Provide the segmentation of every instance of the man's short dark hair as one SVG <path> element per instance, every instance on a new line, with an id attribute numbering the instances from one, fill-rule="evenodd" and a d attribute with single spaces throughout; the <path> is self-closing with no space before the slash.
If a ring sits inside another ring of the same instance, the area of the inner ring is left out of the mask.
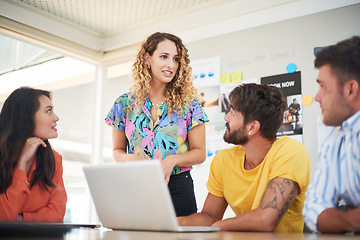
<path id="1" fill-rule="evenodd" d="M 339 86 L 342 87 L 349 80 L 354 79 L 360 84 L 360 36 L 353 36 L 352 38 L 341 41 L 334 45 L 329 46 L 324 48 L 315 54 L 316 57 L 314 63 L 315 67 L 318 69 L 324 65 L 328 64 L 331 66 L 332 72 L 337 78 Z"/>
<path id="2" fill-rule="evenodd" d="M 286 105 L 282 98 L 282 94 L 280 90 L 276 87 L 267 85 L 249 84 L 243 84 L 245 85 L 240 85 L 234 89 L 232 91 L 229 96 L 230 101 L 232 106 L 234 110 L 239 111 L 244 117 L 244 124 L 248 123 L 255 120 L 259 121 L 260 125 L 261 125 L 260 130 L 261 134 L 266 138 L 270 140 L 274 140 L 276 138 L 276 134 L 282 123 L 283 119 L 283 113 L 285 109 Z"/>

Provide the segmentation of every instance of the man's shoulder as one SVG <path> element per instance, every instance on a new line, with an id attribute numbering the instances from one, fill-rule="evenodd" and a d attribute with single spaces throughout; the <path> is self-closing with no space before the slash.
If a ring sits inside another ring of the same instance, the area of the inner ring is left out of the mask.
<path id="1" fill-rule="evenodd" d="M 218 151 L 217 155 L 229 155 L 238 153 L 242 151 L 243 151 L 243 149 L 241 145 L 237 145 L 235 146 L 234 146 L 224 149 Z"/>
<path id="2" fill-rule="evenodd" d="M 347 120 L 343 122 L 342 126 L 343 128 L 347 128 L 351 129 L 351 132 L 354 133 L 359 133 L 360 131 L 360 111 L 359 111 L 353 115 L 347 119 Z"/>
<path id="3" fill-rule="evenodd" d="M 341 137 L 340 131 L 341 133 L 341 127 L 339 126 L 333 127 L 335 126 L 329 126 L 321 125 L 318 129 L 318 130 L 320 133 L 318 136 L 318 140 L 320 144 L 320 146 L 319 144 L 320 149 L 326 148 L 329 146 L 335 145 L 334 144 L 338 137 Z"/>
<path id="4" fill-rule="evenodd" d="M 220 150 L 219 150 L 214 158 L 215 161 L 222 162 L 221 164 L 229 163 L 235 161 L 239 161 L 240 156 L 244 156 L 244 152 L 242 147 L 241 145 L 237 145 L 232 147 Z"/>
<path id="5" fill-rule="evenodd" d="M 211 163 L 212 167 L 223 169 L 227 169 L 229 167 L 233 166 L 234 163 L 241 161 L 243 155 L 244 156 L 245 155 L 241 145 L 238 145 L 224 149 L 218 151 L 215 156 Z"/>
<path id="6" fill-rule="evenodd" d="M 286 154 L 288 156 L 301 155 L 302 157 L 307 156 L 308 156 L 308 152 L 307 149 L 304 144 L 287 136 L 283 136 L 283 137 L 276 139 L 271 150 L 274 155 L 282 155 Z"/>
<path id="7" fill-rule="evenodd" d="M 289 179 L 296 182 L 304 187 L 307 182 L 310 175 L 310 158 L 307 150 L 305 146 L 300 142 L 289 137 L 285 136 L 278 139 L 274 145 L 275 145 L 270 151 L 267 156 L 266 165 L 270 167 L 271 171 L 274 176 L 281 176 Z"/>
<path id="8" fill-rule="evenodd" d="M 274 143 L 274 145 L 279 146 L 285 145 L 286 146 L 303 147 L 305 146 L 300 142 L 287 136 L 283 136 L 281 137 L 276 139 Z"/>

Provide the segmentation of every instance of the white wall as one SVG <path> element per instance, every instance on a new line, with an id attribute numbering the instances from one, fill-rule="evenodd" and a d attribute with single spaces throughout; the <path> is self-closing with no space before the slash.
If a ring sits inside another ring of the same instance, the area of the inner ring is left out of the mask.
<path id="1" fill-rule="evenodd" d="M 318 88 L 316 81 L 317 71 L 313 66 L 314 57 L 313 52 L 314 47 L 331 45 L 354 35 L 360 35 L 360 4 L 352 6 L 312 15 L 256 28 L 188 44 L 187 45 L 191 59 L 195 60 L 208 57 L 221 56 L 222 66 L 222 74 L 240 71 L 243 71 L 243 79 L 268 76 L 286 73 L 286 66 L 290 63 L 295 63 L 301 72 L 302 84 L 302 94 L 314 97 Z M 303 107 L 303 135 L 304 143 L 309 152 L 312 163 L 315 163 L 317 158 L 317 117 L 321 115 L 318 103 L 314 102 L 309 107 Z"/>
<path id="2" fill-rule="evenodd" d="M 338 9 L 281 22 L 260 27 L 187 44 L 191 60 L 195 60 L 210 57 L 221 56 L 222 68 L 221 66 L 222 74 L 243 71 L 243 79 L 256 78 L 286 73 L 286 66 L 290 63 L 295 63 L 301 72 L 303 96 L 308 95 L 314 97 L 318 88 L 316 81 L 317 75 L 317 71 L 313 66 L 314 57 L 313 50 L 314 47 L 331 45 L 354 35 L 360 35 L 360 4 L 352 6 Z M 313 104 L 307 107 L 303 106 L 303 141 L 309 152 L 311 163 L 311 177 L 317 160 L 317 128 L 318 126 L 317 119 L 321 114 L 320 108 L 318 102 L 313 102 Z M 204 199 L 207 193 L 205 185 L 206 181 L 203 176 L 208 176 L 208 166 L 194 168 L 193 175 L 195 181 L 200 211 Z"/>

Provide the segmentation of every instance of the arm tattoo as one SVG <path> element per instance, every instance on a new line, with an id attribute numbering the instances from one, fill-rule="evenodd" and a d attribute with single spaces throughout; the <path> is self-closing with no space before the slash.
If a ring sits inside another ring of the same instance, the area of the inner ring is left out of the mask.
<path id="1" fill-rule="evenodd" d="M 294 201 L 298 193 L 298 184 L 295 182 L 285 178 L 275 178 L 270 181 L 267 186 L 260 202 L 261 209 L 271 208 L 277 210 L 279 214 L 279 219 L 282 217 Z M 284 197 L 287 196 L 287 198 Z"/>

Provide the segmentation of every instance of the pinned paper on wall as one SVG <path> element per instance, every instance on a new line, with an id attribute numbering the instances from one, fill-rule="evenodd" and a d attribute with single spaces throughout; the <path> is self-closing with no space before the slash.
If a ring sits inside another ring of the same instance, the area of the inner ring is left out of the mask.
<path id="1" fill-rule="evenodd" d="M 242 81 L 242 72 L 240 71 L 238 72 L 234 72 L 232 73 L 232 77 L 231 82 L 236 83 L 238 83 Z"/>
<path id="2" fill-rule="evenodd" d="M 225 74 L 221 75 L 221 85 L 226 85 L 231 83 L 231 74 Z"/>
<path id="3" fill-rule="evenodd" d="M 310 106 L 312 104 L 313 100 L 313 98 L 311 96 L 307 95 L 303 97 L 302 100 L 302 104 L 305 106 Z"/>
<path id="4" fill-rule="evenodd" d="M 297 65 L 293 63 L 291 63 L 287 65 L 286 69 L 288 73 L 294 73 L 297 69 Z"/>

